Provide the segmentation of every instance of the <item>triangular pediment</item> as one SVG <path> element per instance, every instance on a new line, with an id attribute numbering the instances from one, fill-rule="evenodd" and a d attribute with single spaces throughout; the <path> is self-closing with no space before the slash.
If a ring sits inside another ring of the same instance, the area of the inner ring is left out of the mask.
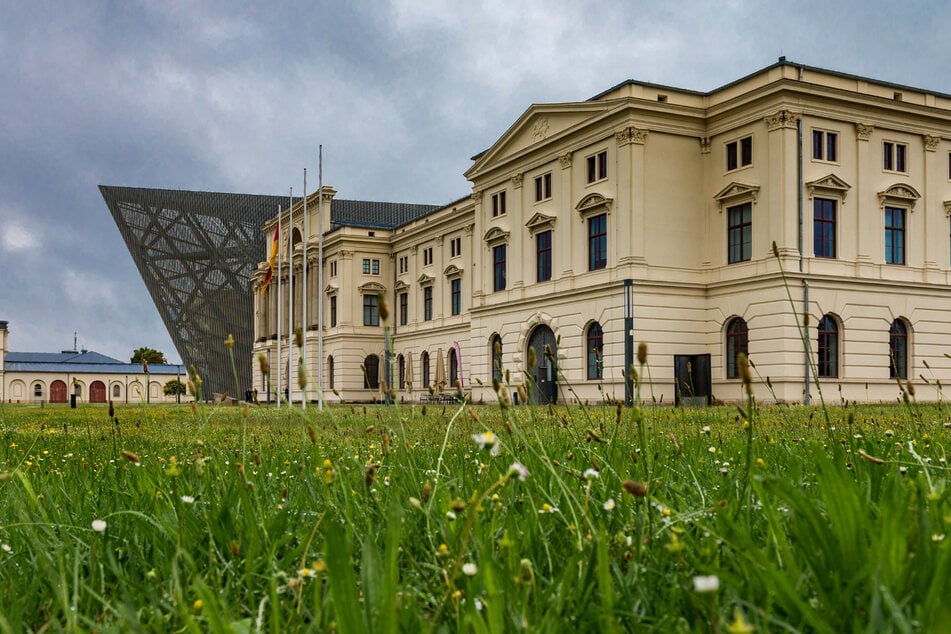
<path id="1" fill-rule="evenodd" d="M 507 241 L 511 233 L 498 227 L 493 227 L 484 234 L 483 240 L 488 243 Z"/>
<path id="2" fill-rule="evenodd" d="M 434 280 L 433 276 L 423 273 L 418 277 L 417 282 L 422 285 L 432 284 Z"/>
<path id="3" fill-rule="evenodd" d="M 328 295 L 335 294 L 338 292 L 338 288 L 336 285 L 332 284 L 328 284 L 324 289 L 324 293 Z"/>
<path id="4" fill-rule="evenodd" d="M 617 107 L 617 101 L 602 101 L 600 102 L 579 102 L 556 104 L 538 104 L 530 106 L 515 123 L 487 150 L 474 158 L 475 163 L 465 174 L 471 181 L 485 168 L 522 154 L 528 149 L 562 137 L 594 118 Z"/>
<path id="5" fill-rule="evenodd" d="M 362 293 L 378 292 L 377 293 L 383 292 L 386 290 L 384 286 L 377 282 L 368 282 L 359 286 L 358 290 Z"/>
<path id="6" fill-rule="evenodd" d="M 394 286 L 394 290 L 398 292 L 408 290 L 409 286 L 405 281 L 401 279 L 396 282 Z"/>
<path id="7" fill-rule="evenodd" d="M 846 194 L 851 187 L 849 184 L 834 174 L 831 173 L 818 179 L 804 183 L 811 197 L 815 191 L 824 192 L 829 192 L 837 194 L 844 200 Z"/>
<path id="8" fill-rule="evenodd" d="M 758 185 L 747 184 L 736 182 L 732 182 L 713 197 L 718 202 L 720 209 L 732 202 L 747 199 L 755 203 L 760 189 Z"/>
<path id="9" fill-rule="evenodd" d="M 556 220 L 556 217 L 537 212 L 525 223 L 525 227 L 532 231 L 547 228 L 553 226 Z"/>
<path id="10" fill-rule="evenodd" d="M 451 264 L 444 269 L 444 276 L 449 277 L 460 276 L 464 271 L 455 264 Z"/>

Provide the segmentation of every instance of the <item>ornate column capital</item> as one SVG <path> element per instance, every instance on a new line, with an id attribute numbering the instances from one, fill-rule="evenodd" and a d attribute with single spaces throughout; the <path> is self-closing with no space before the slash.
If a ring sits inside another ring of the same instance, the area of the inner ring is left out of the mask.
<path id="1" fill-rule="evenodd" d="M 523 174 L 517 173 L 511 177 L 511 181 L 515 189 L 521 188 L 523 180 Z"/>
<path id="2" fill-rule="evenodd" d="M 873 125 L 860 122 L 855 124 L 856 134 L 859 140 L 867 141 L 869 140 L 874 129 Z"/>
<path id="3" fill-rule="evenodd" d="M 559 159 L 562 169 L 566 169 L 571 168 L 572 164 L 572 160 L 573 156 L 571 152 L 568 152 L 559 156 Z"/>
<path id="4" fill-rule="evenodd" d="M 631 144 L 636 144 L 643 145 L 646 141 L 648 131 L 646 130 L 639 129 L 633 126 L 630 126 L 614 133 L 617 144 L 621 146 Z"/>
<path id="5" fill-rule="evenodd" d="M 699 137 L 700 148 L 701 154 L 709 154 L 711 150 L 711 141 L 710 137 Z"/>
<path id="6" fill-rule="evenodd" d="M 780 129 L 795 129 L 797 126 L 798 116 L 789 110 L 783 109 L 765 118 L 768 130 L 772 131 Z"/>
<path id="7" fill-rule="evenodd" d="M 471 196 L 474 202 L 478 203 L 482 201 L 483 195 L 483 190 L 478 190 L 474 189 L 472 192 Z"/>
<path id="8" fill-rule="evenodd" d="M 925 134 L 927 135 L 923 135 L 926 150 L 932 152 L 936 151 L 939 144 L 941 140 L 941 136 L 935 136 Z"/>

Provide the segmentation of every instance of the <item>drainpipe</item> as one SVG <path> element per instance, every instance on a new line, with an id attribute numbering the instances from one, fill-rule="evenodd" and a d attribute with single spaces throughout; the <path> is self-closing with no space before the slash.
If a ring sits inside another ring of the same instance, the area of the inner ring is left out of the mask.
<path id="1" fill-rule="evenodd" d="M 797 119 L 797 184 L 798 224 L 799 270 L 800 274 L 804 274 L 804 233 L 803 156 L 802 117 Z M 809 284 L 803 275 L 802 279 L 804 308 L 803 310 L 804 376 L 804 404 L 809 405 L 811 400 L 810 389 L 810 367 L 811 361 L 809 327 L 806 317 L 809 313 Z"/>

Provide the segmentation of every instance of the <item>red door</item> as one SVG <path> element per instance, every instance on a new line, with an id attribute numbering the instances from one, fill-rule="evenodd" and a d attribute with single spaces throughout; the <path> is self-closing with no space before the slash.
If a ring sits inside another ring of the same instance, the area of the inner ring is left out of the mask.
<path id="1" fill-rule="evenodd" d="M 67 402 L 67 387 L 64 381 L 56 380 L 52 382 L 50 389 L 50 403 L 63 403 Z"/>
<path id="2" fill-rule="evenodd" d="M 102 403 L 106 402 L 106 385 L 101 381 L 92 381 L 90 388 L 90 394 L 89 398 L 91 403 Z"/>

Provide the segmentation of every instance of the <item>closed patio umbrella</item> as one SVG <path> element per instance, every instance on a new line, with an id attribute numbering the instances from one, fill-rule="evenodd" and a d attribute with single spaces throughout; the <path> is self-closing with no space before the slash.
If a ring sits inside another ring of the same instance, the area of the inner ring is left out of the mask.
<path id="1" fill-rule="evenodd" d="M 413 356 L 411 352 L 407 352 L 405 355 L 405 375 L 406 387 L 409 394 L 413 393 L 414 378 L 413 369 Z"/>
<path id="2" fill-rule="evenodd" d="M 437 391 L 442 392 L 446 382 L 446 377 L 444 363 L 444 357 L 442 348 L 439 348 L 437 352 L 435 374 L 435 383 Z"/>

